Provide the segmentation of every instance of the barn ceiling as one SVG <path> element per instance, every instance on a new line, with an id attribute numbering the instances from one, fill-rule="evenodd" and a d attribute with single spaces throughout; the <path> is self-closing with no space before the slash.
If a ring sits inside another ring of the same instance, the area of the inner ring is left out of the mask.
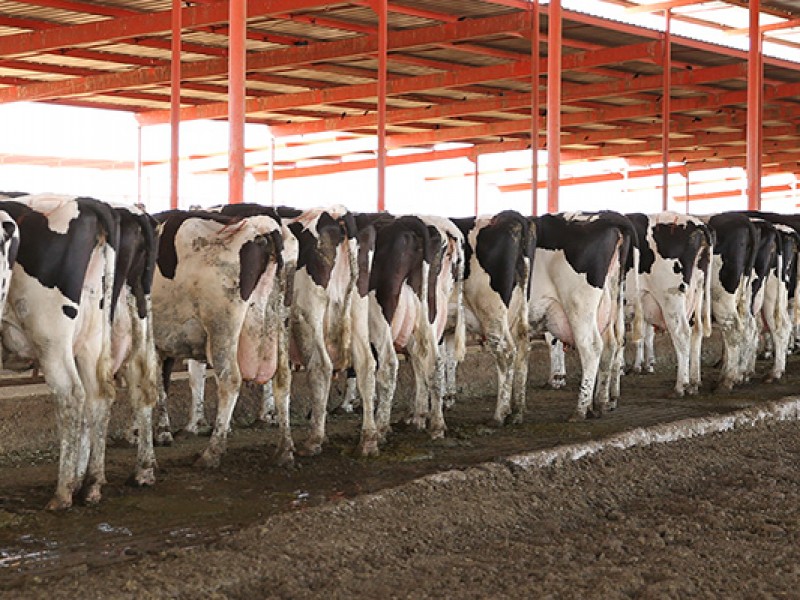
<path id="1" fill-rule="evenodd" d="M 392 152 L 388 163 L 531 148 L 531 4 L 524 0 L 390 0 L 389 33 L 387 143 Z M 247 120 L 267 124 L 278 138 L 277 176 L 288 177 L 373 166 L 377 103 L 377 18 L 368 0 L 330 3 L 319 0 L 249 0 L 247 30 Z M 171 0 L 36 0 L 23 2 L 0 0 L 0 102 L 37 101 L 135 112 L 143 125 L 169 122 L 171 27 Z M 622 157 L 643 168 L 661 162 L 664 36 L 660 31 L 571 10 L 564 6 L 562 150 L 566 161 Z M 670 158 L 693 168 L 745 165 L 747 52 L 691 38 L 672 35 Z M 181 120 L 227 118 L 227 1 L 193 0 L 182 5 Z M 800 172 L 800 65 L 787 58 L 765 58 L 764 170 Z M 736 35 L 736 20 L 748 11 L 746 1 L 668 2 L 614 0 L 603 3 L 631 14 L 672 6 L 674 21 L 698 24 Z M 762 12 L 772 27 L 764 40 L 800 54 L 800 1 L 762 1 Z M 545 106 L 548 7 L 541 9 L 540 78 L 538 84 L 541 106 Z M 327 143 L 303 143 L 323 132 L 340 132 Z M 253 152 L 248 167 L 265 172 L 265 161 Z M 539 146 L 545 142 L 545 118 L 539 118 Z M 465 146 L 442 149 L 447 142 Z"/>

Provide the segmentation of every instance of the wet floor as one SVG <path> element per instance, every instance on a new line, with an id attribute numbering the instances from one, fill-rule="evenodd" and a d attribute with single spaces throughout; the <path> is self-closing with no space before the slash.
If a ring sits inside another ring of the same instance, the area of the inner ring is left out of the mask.
<path id="1" fill-rule="evenodd" d="M 578 423 L 565 422 L 576 402 L 575 381 L 567 390 L 549 391 L 531 388 L 526 423 L 497 429 L 486 425 L 494 410 L 494 397 L 463 398 L 446 414 L 449 430 L 446 439 L 434 441 L 399 424 L 379 457 L 364 460 L 353 455 L 359 431 L 359 415 L 340 415 L 329 418 L 329 441 L 320 457 L 298 457 L 294 469 L 278 468 L 271 461 L 277 439 L 275 429 L 236 428 L 220 470 L 196 469 L 192 463 L 208 438 L 180 438 L 173 447 L 156 449 L 160 468 L 156 487 L 147 489 L 132 488 L 125 483 L 134 463 L 135 449 L 119 446 L 108 449 L 108 481 L 100 506 L 77 506 L 60 514 L 42 511 L 52 492 L 56 475 L 55 451 L 0 455 L 0 589 L 12 589 L 32 579 L 44 581 L 65 573 L 105 568 L 148 555 L 160 555 L 176 548 L 212 544 L 232 532 L 281 512 L 297 511 L 394 486 L 432 472 L 465 467 L 528 451 L 605 436 L 637 426 L 728 411 L 794 394 L 800 382 L 800 358 L 791 357 L 786 381 L 775 385 L 747 385 L 721 398 L 708 393 L 689 399 L 668 399 L 673 374 L 624 377 L 621 408 L 602 419 Z M 302 440 L 306 431 L 305 420 L 297 416 L 293 424 L 296 440 Z M 189 395 L 184 382 L 172 392 Z"/>

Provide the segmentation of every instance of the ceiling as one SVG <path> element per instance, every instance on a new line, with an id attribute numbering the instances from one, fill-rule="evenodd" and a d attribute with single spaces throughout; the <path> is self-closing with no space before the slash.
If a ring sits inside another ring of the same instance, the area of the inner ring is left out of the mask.
<path id="1" fill-rule="evenodd" d="M 387 134 L 390 164 L 531 148 L 531 10 L 526 0 L 390 0 Z M 249 122 L 268 124 L 277 139 L 275 177 L 291 177 L 370 167 L 375 164 L 377 53 L 377 18 L 368 0 L 332 3 L 318 0 L 249 0 L 247 30 L 247 110 Z M 36 0 L 24 2 L 0 0 L 0 102 L 35 101 L 136 112 L 142 125 L 169 122 L 171 29 L 171 0 Z M 662 32 L 567 9 L 563 13 L 562 161 L 583 161 L 622 156 L 634 167 L 648 168 L 661 161 L 664 36 Z M 685 36 L 672 35 L 670 157 L 692 169 L 745 165 L 747 53 Z M 191 0 L 182 9 L 181 120 L 227 118 L 227 1 Z M 800 64 L 781 58 L 765 58 L 764 171 L 800 173 Z M 647 8 L 673 7 L 673 20 L 735 33 L 723 18 L 746 14 L 747 1 L 669 2 L 606 0 L 607 5 L 633 14 Z M 800 1 L 762 1 L 762 11 L 771 22 L 784 25 L 765 33 L 766 40 L 800 54 L 800 29 L 788 27 L 800 14 Z M 543 116 L 545 107 L 548 7 L 541 6 L 540 78 L 538 86 Z M 267 172 L 265 154 L 253 148 L 246 160 L 255 174 Z M 545 121 L 540 117 L 538 146 L 545 144 Z M 210 160 L 208 170 L 225 169 L 221 161 Z"/>

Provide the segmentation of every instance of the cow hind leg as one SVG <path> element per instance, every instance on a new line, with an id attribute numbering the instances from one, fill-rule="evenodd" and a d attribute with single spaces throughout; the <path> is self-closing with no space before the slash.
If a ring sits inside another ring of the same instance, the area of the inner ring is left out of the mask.
<path id="1" fill-rule="evenodd" d="M 552 389 L 560 389 L 566 386 L 566 371 L 564 349 L 563 343 L 551 334 L 546 332 L 545 339 L 548 348 L 550 359 L 550 375 L 548 381 L 548 386 Z"/>
<path id="2" fill-rule="evenodd" d="M 497 375 L 497 385 L 498 389 L 495 410 L 491 423 L 492 425 L 501 426 L 505 423 L 505 419 L 511 412 L 511 399 L 514 377 L 513 364 L 514 366 L 513 345 L 510 334 L 506 329 L 498 332 L 488 332 L 487 337 L 487 344 L 495 360 Z"/>
<path id="3" fill-rule="evenodd" d="M 185 433 L 196 435 L 204 431 L 209 432 L 209 426 L 205 414 L 205 405 L 204 400 L 206 363 L 201 361 L 191 360 L 187 360 L 187 369 L 189 376 L 191 395 L 190 413 L 188 422 L 183 429 Z"/>
<path id="4" fill-rule="evenodd" d="M 213 431 L 209 443 L 196 462 L 196 466 L 210 468 L 217 468 L 226 449 L 232 414 L 239 394 L 241 383 L 241 376 L 235 355 L 230 356 L 223 351 L 212 355 L 218 391 L 218 407 Z"/>
<path id="5" fill-rule="evenodd" d="M 172 433 L 168 410 L 167 396 L 174 362 L 174 358 L 165 358 L 160 363 L 160 377 L 158 377 L 158 394 L 155 409 L 155 415 L 154 417 L 155 425 L 154 444 L 160 446 L 171 446 L 174 440 Z"/>
<path id="6" fill-rule="evenodd" d="M 601 353 L 603 349 L 603 340 L 595 324 L 596 320 L 593 315 L 585 315 L 583 319 L 571 324 L 574 336 L 575 344 L 580 358 L 582 373 L 577 406 L 568 420 L 573 421 L 580 421 L 585 419 L 592 404 L 593 400 Z"/>
<path id="7" fill-rule="evenodd" d="M 515 425 L 523 422 L 526 405 L 527 382 L 529 359 L 529 329 L 526 321 L 521 320 L 515 329 L 514 333 L 515 341 L 514 345 L 515 347 L 512 379 L 512 403 L 511 407 L 512 421 Z"/>

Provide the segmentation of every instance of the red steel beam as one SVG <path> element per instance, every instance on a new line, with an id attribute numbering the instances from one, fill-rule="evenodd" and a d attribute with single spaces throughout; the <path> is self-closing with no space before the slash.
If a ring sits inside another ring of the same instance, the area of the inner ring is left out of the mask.
<path id="1" fill-rule="evenodd" d="M 531 130 L 530 134 L 531 144 L 531 180 L 538 183 L 538 176 L 539 166 L 538 162 L 539 140 L 539 107 L 540 53 L 540 39 L 541 35 L 539 21 L 539 0 L 533 0 L 531 7 L 531 28 L 530 33 L 531 55 Z M 538 216 L 538 185 L 531 185 L 531 215 Z M 477 158 L 476 160 L 476 189 L 477 187 Z"/>
<path id="2" fill-rule="evenodd" d="M 170 148 L 170 206 L 173 210 L 179 207 L 179 145 L 181 84 L 180 80 L 181 74 L 181 51 L 182 21 L 181 0 L 172 0 L 172 30 L 170 112 L 171 143 Z"/>
<path id="3" fill-rule="evenodd" d="M 0 88 L 0 103 L 26 100 L 31 101 L 102 92 L 162 83 L 169 81 L 169 67 L 137 70 L 62 82 L 41 82 L 18 88 Z M 483 19 L 473 19 L 451 24 L 392 32 L 389 39 L 389 49 L 394 50 L 424 46 L 452 40 L 465 39 L 526 29 L 530 26 L 528 14 L 514 14 Z M 377 39 L 374 35 L 329 42 L 322 42 L 301 46 L 254 53 L 248 56 L 248 68 L 252 71 L 276 69 L 347 57 L 372 54 L 377 51 Z M 226 74 L 228 64 L 226 59 L 212 59 L 185 64 L 183 70 L 183 79 L 202 79 Z M 184 28 L 191 28 L 185 19 L 186 13 L 184 8 Z M 252 13 L 255 1 L 251 0 L 250 9 Z M 259 6 L 268 0 L 258 0 Z M 0 38 L 0 49 L 3 41 L 8 38 Z"/>
<path id="4" fill-rule="evenodd" d="M 671 48 L 671 9 L 667 8 L 665 12 L 664 53 L 663 65 L 662 118 L 662 167 L 663 171 L 662 180 L 662 211 L 666 211 L 668 207 L 669 192 L 668 194 L 669 156 L 670 142 L 669 138 L 670 132 L 671 102 L 672 77 Z"/>
<path id="5" fill-rule="evenodd" d="M 761 156 L 762 152 L 761 123 L 761 115 L 763 104 L 763 91 L 762 36 L 759 30 L 760 0 L 749 0 L 749 36 L 748 69 L 747 100 L 748 117 L 747 124 L 747 166 L 746 170 L 748 206 L 749 210 L 758 210 L 760 205 Z"/>
<path id="6" fill-rule="evenodd" d="M 387 0 L 373 0 L 373 7 L 378 17 L 378 60 L 377 101 L 378 105 L 377 124 L 378 143 L 377 154 L 377 176 L 378 180 L 377 201 L 377 211 L 382 213 L 386 209 L 386 163 L 387 153 L 386 138 L 387 90 L 388 80 L 387 76 L 388 48 L 388 13 Z"/>
<path id="7" fill-rule="evenodd" d="M 691 194 L 688 199 L 691 201 L 698 200 L 708 200 L 720 198 L 740 197 L 742 194 L 742 189 L 736 189 L 732 190 L 721 190 L 713 192 Z M 791 184 L 780 184 L 782 185 L 765 186 L 762 191 L 765 193 L 772 193 L 784 191 L 792 191 Z M 687 202 L 687 196 L 675 196 L 675 202 Z"/>
<path id="8" fill-rule="evenodd" d="M 560 161 L 561 107 L 561 78 L 562 72 L 561 63 L 562 25 L 561 0 L 551 0 L 549 7 L 548 30 L 547 105 L 547 147 L 548 157 L 547 196 L 548 212 L 553 213 L 558 212 L 559 204 Z"/>
<path id="9" fill-rule="evenodd" d="M 0 37 L 0 56 L 13 56 L 30 54 L 63 48 L 96 43 L 101 40 L 105 43 L 128 38 L 169 32 L 171 28 L 171 10 L 150 13 L 142 13 L 130 16 Z M 207 5 L 200 5 L 182 9 L 182 21 L 185 27 L 189 29 L 228 21 L 228 2 L 222 1 Z M 254 14 L 263 15 L 279 13 L 289 10 L 300 10 L 327 5 L 324 0 L 250 0 L 249 10 Z"/>
<path id="10" fill-rule="evenodd" d="M 228 93 L 230 138 L 229 143 L 229 165 L 228 169 L 229 181 L 229 204 L 243 203 L 244 199 L 244 180 L 245 172 L 244 149 L 244 141 L 246 69 L 246 50 L 245 46 L 246 34 L 247 0 L 229 0 L 230 11 L 229 18 L 230 33 L 229 38 L 229 74 Z"/>

